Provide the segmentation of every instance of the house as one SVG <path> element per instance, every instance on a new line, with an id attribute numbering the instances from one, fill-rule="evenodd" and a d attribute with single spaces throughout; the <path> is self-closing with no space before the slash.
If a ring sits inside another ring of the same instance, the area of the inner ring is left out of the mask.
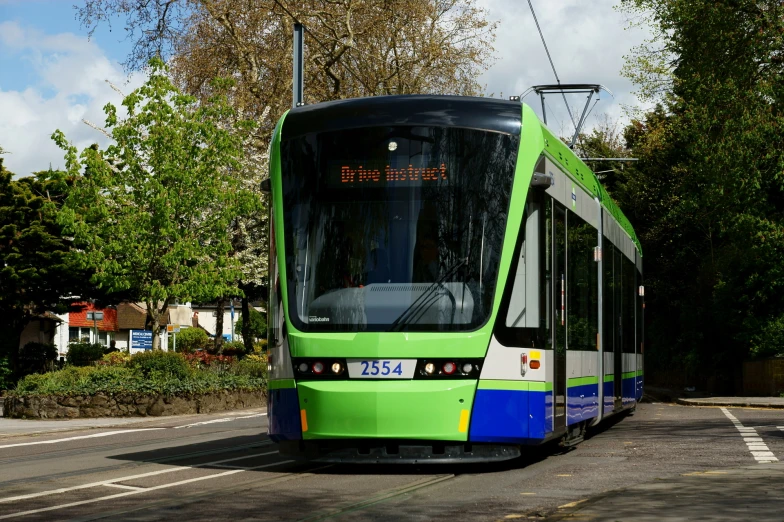
<path id="1" fill-rule="evenodd" d="M 61 318 L 50 312 L 45 312 L 32 319 L 25 327 L 21 335 L 19 346 L 20 348 L 28 343 L 33 342 L 49 344 L 56 343 L 56 333 L 58 325 L 64 321 Z"/>
<path id="2" fill-rule="evenodd" d="M 69 312 L 68 338 L 70 343 L 80 341 L 84 342 L 97 343 L 108 347 L 114 339 L 115 335 L 118 330 L 117 319 L 117 311 L 114 307 L 100 308 L 89 302 L 73 303 L 80 310 Z M 102 313 L 102 319 L 98 320 L 89 319 L 88 314 L 97 313 Z"/>

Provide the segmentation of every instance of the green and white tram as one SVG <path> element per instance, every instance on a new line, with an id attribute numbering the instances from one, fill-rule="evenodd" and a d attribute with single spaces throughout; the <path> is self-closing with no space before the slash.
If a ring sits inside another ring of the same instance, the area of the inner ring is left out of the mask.
<path id="1" fill-rule="evenodd" d="M 284 451 L 324 461 L 424 462 L 500 460 L 518 456 L 522 447 L 557 439 L 569 444 L 581 439 L 586 427 L 635 406 L 643 393 L 641 251 L 632 227 L 583 162 L 540 122 L 531 108 L 517 101 L 443 96 L 394 96 L 346 100 L 294 108 L 281 118 L 275 131 L 270 154 L 271 218 L 269 338 L 269 435 Z"/>

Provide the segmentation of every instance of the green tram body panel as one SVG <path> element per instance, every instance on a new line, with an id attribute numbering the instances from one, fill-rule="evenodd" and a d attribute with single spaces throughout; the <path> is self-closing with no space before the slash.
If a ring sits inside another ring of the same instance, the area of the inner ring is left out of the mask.
<path id="1" fill-rule="evenodd" d="M 445 381 L 406 380 L 402 381 L 341 381 L 301 382 L 297 385 L 300 409 L 307 411 L 306 423 L 308 428 L 303 434 L 303 439 L 338 438 L 359 438 L 410 439 L 466 441 L 469 415 L 476 386 L 476 380 L 454 380 L 445 385 Z"/>
<path id="2" fill-rule="evenodd" d="M 483 360 L 485 365 L 510 365 L 491 361 L 490 352 L 502 350 L 494 336 L 508 279 L 513 278 L 513 264 L 529 193 L 532 174 L 544 157 L 553 162 L 565 177 L 591 201 L 597 202 L 625 233 L 640 257 L 640 247 L 630 223 L 605 192 L 594 173 L 560 140 L 543 125 L 529 106 L 518 104 L 520 115 L 519 146 L 516 152 L 513 179 L 491 307 L 485 320 L 474 329 L 463 331 L 304 331 L 292 320 L 286 246 L 287 234 L 294 233 L 285 227 L 288 209 L 284 204 L 282 161 L 287 114 L 282 117 L 275 130 L 270 151 L 273 235 L 270 266 L 271 310 L 269 405 L 270 435 L 276 441 L 302 441 L 325 440 L 431 441 L 435 443 L 536 444 L 565 434 L 568 422 L 558 428 L 554 420 L 560 400 L 567 411 L 579 411 L 574 420 L 585 423 L 620 410 L 607 396 L 615 395 L 612 366 L 603 351 L 566 353 L 584 359 L 582 368 L 593 368 L 595 359 L 606 358 L 603 379 L 593 369 L 584 375 L 568 375 L 559 397 L 552 378 L 553 350 L 542 348 L 529 353 L 549 352 L 541 361 L 548 373 L 544 378 L 525 376 L 493 378 L 484 375 L 466 378 L 428 380 L 424 378 L 377 380 L 348 378 L 333 380 L 297 375 L 296 360 L 323 360 L 324 364 L 351 359 Z M 624 408 L 632 407 L 641 395 L 642 377 L 640 353 L 632 364 L 625 359 L 616 373 L 634 377 L 620 384 Z M 604 404 L 599 403 L 599 382 L 603 382 Z M 388 97 L 390 104 L 406 97 Z M 513 366 L 520 367 L 519 355 Z"/>

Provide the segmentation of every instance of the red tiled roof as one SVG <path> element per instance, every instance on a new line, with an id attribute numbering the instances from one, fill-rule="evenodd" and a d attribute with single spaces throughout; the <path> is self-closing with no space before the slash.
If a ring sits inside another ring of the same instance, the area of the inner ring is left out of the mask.
<path id="1" fill-rule="evenodd" d="M 87 319 L 87 312 L 92 311 L 101 311 L 104 313 L 103 320 L 97 321 L 97 327 L 99 331 L 110 331 L 114 332 L 118 331 L 117 318 L 117 310 L 113 308 L 106 308 L 102 309 L 94 307 L 91 303 L 83 302 L 73 304 L 82 308 L 81 311 L 69 312 L 69 326 L 88 327 L 93 328 L 93 321 Z"/>

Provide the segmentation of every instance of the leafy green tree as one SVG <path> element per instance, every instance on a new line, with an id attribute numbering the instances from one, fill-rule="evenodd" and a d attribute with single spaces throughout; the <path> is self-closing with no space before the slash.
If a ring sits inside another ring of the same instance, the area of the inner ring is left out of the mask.
<path id="1" fill-rule="evenodd" d="M 658 93 L 665 106 L 650 113 L 644 122 L 634 122 L 625 134 L 635 154 L 644 159 L 629 178 L 624 207 L 633 209 L 629 218 L 642 230 L 642 241 L 645 248 L 649 309 L 659 323 L 651 330 L 658 347 L 671 352 L 665 358 L 689 364 L 696 379 L 733 382 L 744 357 L 782 354 L 784 313 L 784 152 L 781 146 L 784 124 L 783 100 L 784 90 L 784 5 L 775 0 L 723 2 L 701 0 L 628 0 L 623 4 L 635 12 L 646 12 L 656 38 L 638 51 L 649 60 L 629 60 L 627 72 L 645 90 Z M 666 57 L 654 64 L 654 57 Z"/>
<path id="2" fill-rule="evenodd" d="M 13 174 L 4 167 L 0 157 L 0 330 L 4 333 L 0 338 L 0 357 L 6 356 L 9 360 L 11 368 L 18 370 L 20 335 L 30 320 L 48 310 L 63 310 L 63 299 L 71 294 L 90 295 L 93 289 L 89 285 L 87 273 L 74 264 L 69 256 L 70 244 L 62 235 L 61 227 L 57 222 L 57 212 L 68 189 L 65 173 L 57 171 L 42 171 L 33 176 L 14 179 Z"/>
<path id="3" fill-rule="evenodd" d="M 76 179 L 59 217 L 83 254 L 84 263 L 95 270 L 94 283 L 113 292 L 135 289 L 145 304 L 153 330 L 157 332 L 168 308 L 174 299 L 207 301 L 222 295 L 237 293 L 238 266 L 228 255 L 232 247 L 227 231 L 233 217 L 255 206 L 253 194 L 238 186 L 239 180 L 231 173 L 241 168 L 242 138 L 254 125 L 242 120 L 228 127 L 225 121 L 233 121 L 235 112 L 227 103 L 226 93 L 231 85 L 228 81 L 213 81 L 214 96 L 203 104 L 174 88 L 162 60 L 152 59 L 149 80 L 123 100 L 128 116 L 121 120 L 114 105 L 105 106 L 107 129 L 115 143 L 102 152 L 96 145 L 79 153 L 59 130 L 52 137 L 65 152 L 67 170 Z M 158 336 L 153 336 L 153 349 L 159 349 Z"/>
<path id="4" fill-rule="evenodd" d="M 250 308 L 249 315 L 250 320 L 247 330 L 248 334 L 251 338 L 251 342 L 255 342 L 256 340 L 266 338 L 267 332 L 267 324 L 265 315 L 259 312 L 254 308 Z M 242 317 L 237 320 L 235 327 L 235 331 L 239 331 L 243 332 L 243 340 L 245 333 L 245 323 Z"/>

